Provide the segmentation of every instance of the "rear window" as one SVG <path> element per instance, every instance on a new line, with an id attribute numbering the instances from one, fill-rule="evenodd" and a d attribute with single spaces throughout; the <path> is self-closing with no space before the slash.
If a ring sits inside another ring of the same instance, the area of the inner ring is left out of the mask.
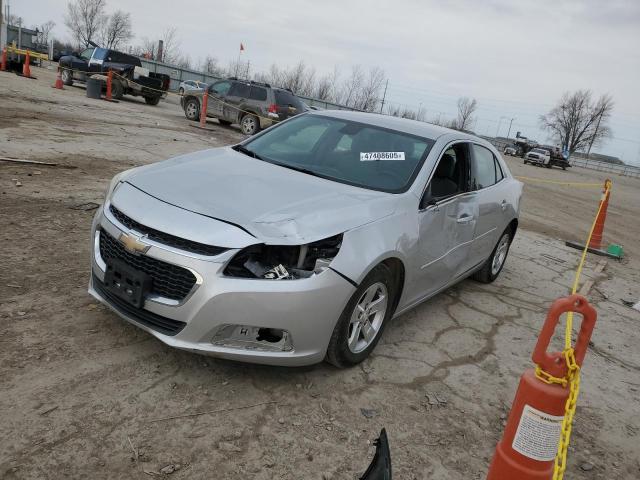
<path id="1" fill-rule="evenodd" d="M 266 101 L 267 99 L 267 91 L 265 88 L 254 86 L 252 86 L 251 89 L 249 97 L 250 99 L 260 101 Z"/>
<path id="2" fill-rule="evenodd" d="M 230 96 L 236 96 L 246 98 L 249 96 L 250 90 L 250 86 L 247 84 L 238 82 L 234 82 L 228 94 Z"/>
<path id="3" fill-rule="evenodd" d="M 297 169 L 331 180 L 370 189 L 395 193 L 406 191 L 414 180 L 433 144 L 433 140 L 372 125 L 324 116 L 303 114 L 276 127 L 249 141 L 245 146 L 267 162 Z"/>
<path id="4" fill-rule="evenodd" d="M 302 101 L 292 93 L 285 90 L 275 90 L 275 94 L 276 104 L 281 107 L 287 107 L 290 105 L 300 111 L 304 111 L 306 110 Z"/>

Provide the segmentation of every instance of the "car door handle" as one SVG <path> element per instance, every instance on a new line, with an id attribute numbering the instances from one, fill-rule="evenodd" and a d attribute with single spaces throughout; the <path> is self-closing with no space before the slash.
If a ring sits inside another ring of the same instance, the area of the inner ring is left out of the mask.
<path id="1" fill-rule="evenodd" d="M 470 222 L 474 219 L 474 216 L 472 215 L 464 215 L 459 217 L 458 217 L 456 221 L 459 224 L 466 224 Z"/>

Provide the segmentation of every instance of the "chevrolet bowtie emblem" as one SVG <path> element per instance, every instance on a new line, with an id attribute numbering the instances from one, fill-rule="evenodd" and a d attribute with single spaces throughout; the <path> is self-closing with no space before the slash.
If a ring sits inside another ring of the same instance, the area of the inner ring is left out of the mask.
<path id="1" fill-rule="evenodd" d="M 119 236 L 119 240 L 125 248 L 128 251 L 132 253 L 137 254 L 145 253 L 151 246 L 146 244 L 140 241 L 140 237 L 133 235 L 123 233 Z"/>

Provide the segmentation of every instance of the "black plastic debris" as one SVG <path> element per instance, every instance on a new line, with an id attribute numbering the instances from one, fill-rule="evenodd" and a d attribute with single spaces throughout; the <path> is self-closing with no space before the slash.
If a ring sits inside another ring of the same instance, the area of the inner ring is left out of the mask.
<path id="1" fill-rule="evenodd" d="M 383 428 L 378 438 L 373 442 L 376 447 L 376 452 L 371 463 L 366 471 L 360 479 L 361 480 L 392 480 L 392 472 L 389 445 L 386 430 Z"/>

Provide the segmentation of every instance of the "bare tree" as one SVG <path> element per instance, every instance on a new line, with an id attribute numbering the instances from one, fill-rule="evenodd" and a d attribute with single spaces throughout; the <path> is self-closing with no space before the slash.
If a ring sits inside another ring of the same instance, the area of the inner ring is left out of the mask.
<path id="1" fill-rule="evenodd" d="M 451 128 L 454 128 L 458 130 L 465 130 L 469 129 L 473 119 L 472 115 L 476 111 L 477 107 L 477 103 L 476 99 L 470 99 L 467 97 L 462 97 L 458 99 L 458 112 L 457 119 L 451 123 Z"/>
<path id="2" fill-rule="evenodd" d="M 366 111 L 373 111 L 377 109 L 377 106 L 380 101 L 380 93 L 386 79 L 384 70 L 379 67 L 371 67 L 367 76 L 362 83 L 356 95 L 356 100 L 354 103 L 355 108 Z"/>
<path id="3" fill-rule="evenodd" d="M 219 66 L 217 58 L 210 55 L 207 55 L 204 59 L 200 64 L 199 69 L 206 73 L 216 76 L 223 76 L 223 69 Z"/>
<path id="4" fill-rule="evenodd" d="M 174 63 L 181 57 L 180 48 L 180 41 L 177 36 L 177 32 L 175 27 L 172 27 L 165 29 L 161 36 L 161 40 L 163 41 L 163 49 L 162 58 L 157 58 L 157 60 L 162 61 L 166 63 Z"/>
<path id="5" fill-rule="evenodd" d="M 570 152 L 590 150 L 593 144 L 598 144 L 611 135 L 611 130 L 607 124 L 614 106 L 613 98 L 609 95 L 603 95 L 596 100 L 592 102 L 592 93 L 588 90 L 579 90 L 573 93 L 565 92 L 558 103 L 550 112 L 540 117 L 540 124 L 543 129 L 548 131 L 562 146 Z"/>
<path id="6" fill-rule="evenodd" d="M 90 41 L 93 41 L 98 34 L 99 29 L 105 18 L 105 11 L 106 0 L 78 0 L 67 3 L 67 12 L 64 19 L 65 24 L 78 44 L 84 46 L 88 46 Z"/>
<path id="7" fill-rule="evenodd" d="M 130 13 L 123 12 L 122 10 L 118 10 L 111 15 L 105 18 L 99 33 L 100 45 L 105 48 L 112 49 L 116 49 L 133 37 L 133 33 Z"/>
<path id="8" fill-rule="evenodd" d="M 8 25 L 17 26 L 19 27 L 23 25 L 23 18 L 14 14 L 9 14 L 9 15 L 6 20 L 6 21 Z"/>
<path id="9" fill-rule="evenodd" d="M 338 95 L 338 101 L 349 107 L 354 107 L 359 92 L 364 81 L 362 69 L 359 64 L 352 67 L 350 76 L 345 81 L 342 86 L 340 93 Z"/>
<path id="10" fill-rule="evenodd" d="M 48 45 L 51 39 L 50 37 L 52 31 L 55 26 L 55 22 L 50 20 L 42 24 L 37 27 L 38 35 L 37 43 L 41 45 Z"/>

